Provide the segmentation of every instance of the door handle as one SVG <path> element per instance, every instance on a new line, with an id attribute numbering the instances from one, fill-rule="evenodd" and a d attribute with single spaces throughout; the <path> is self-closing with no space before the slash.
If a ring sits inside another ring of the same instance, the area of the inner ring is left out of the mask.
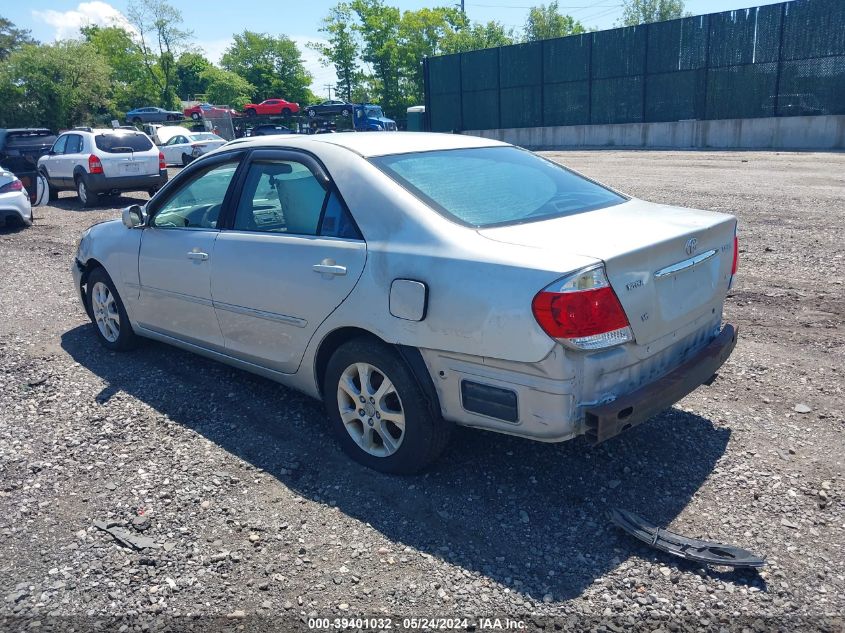
<path id="1" fill-rule="evenodd" d="M 333 259 L 324 259 L 320 264 L 316 264 L 311 267 L 313 271 L 324 275 L 343 276 L 347 274 L 347 268 L 342 265 L 337 265 Z"/>
<path id="2" fill-rule="evenodd" d="M 202 261 L 206 261 L 209 257 L 208 254 L 203 252 L 192 251 L 187 253 L 188 260 L 189 259 Z"/>

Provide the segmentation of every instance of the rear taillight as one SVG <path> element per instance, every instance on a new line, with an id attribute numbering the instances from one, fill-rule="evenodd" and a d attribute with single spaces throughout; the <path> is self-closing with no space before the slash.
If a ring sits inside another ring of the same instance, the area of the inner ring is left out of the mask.
<path id="1" fill-rule="evenodd" d="M 532 311 L 537 322 L 549 336 L 567 345 L 581 349 L 599 349 L 616 345 L 633 340 L 633 335 L 626 315 L 605 274 L 604 267 L 600 265 L 573 274 L 559 280 L 545 288 L 533 298 Z"/>
<path id="2" fill-rule="evenodd" d="M 23 183 L 18 179 L 16 179 L 0 187 L 0 194 L 5 193 L 17 192 L 23 190 Z"/>
<path id="3" fill-rule="evenodd" d="M 166 169 L 166 163 L 165 158 L 162 152 L 160 152 L 159 155 L 159 169 L 161 170 Z"/>
<path id="4" fill-rule="evenodd" d="M 98 156 L 91 154 L 88 158 L 88 170 L 90 174 L 103 174 L 103 167 L 101 162 Z"/>

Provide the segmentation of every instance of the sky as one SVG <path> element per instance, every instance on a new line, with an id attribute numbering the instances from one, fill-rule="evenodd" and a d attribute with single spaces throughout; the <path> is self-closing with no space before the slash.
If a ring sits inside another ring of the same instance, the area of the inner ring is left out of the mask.
<path id="1" fill-rule="evenodd" d="M 326 84 L 334 84 L 336 80 L 333 69 L 321 66 L 318 54 L 304 45 L 321 39 L 320 27 L 322 19 L 338 0 L 312 0 L 305 2 L 290 0 L 252 0 L 242 3 L 217 0 L 201 2 L 182 0 L 170 0 L 171 4 L 182 11 L 186 26 L 193 31 L 195 43 L 216 63 L 231 41 L 232 34 L 246 29 L 273 34 L 284 34 L 298 42 L 306 67 L 313 75 L 312 90 L 319 95 L 327 95 Z M 122 21 L 129 0 L 95 0 L 84 2 L 76 0 L 30 0 L 26 2 L 2 1 L 0 15 L 9 19 L 19 27 L 30 29 L 35 38 L 42 41 L 76 37 L 81 26 L 92 24 L 108 24 Z M 495 20 L 514 28 L 521 28 L 525 22 L 529 7 L 547 0 L 465 0 L 465 10 L 470 20 L 483 22 Z M 621 0 L 559 0 L 560 11 L 571 15 L 588 27 L 603 29 L 615 27 L 622 14 Z M 685 9 L 695 15 L 774 3 L 779 0 L 686 0 Z M 389 4 L 404 10 L 414 10 L 426 7 L 443 6 L 454 0 L 388 0 Z"/>

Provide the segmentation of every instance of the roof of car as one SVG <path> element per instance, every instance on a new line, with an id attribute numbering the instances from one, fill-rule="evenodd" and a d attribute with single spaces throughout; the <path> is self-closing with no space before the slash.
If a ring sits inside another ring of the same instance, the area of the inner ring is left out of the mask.
<path id="1" fill-rule="evenodd" d="M 234 141 L 239 145 L 274 145 L 293 147 L 304 147 L 316 143 L 326 143 L 344 147 L 363 156 L 367 157 L 416 152 L 468 148 L 503 146 L 507 144 L 498 141 L 469 135 L 416 132 L 342 132 L 337 134 L 264 136 Z"/>

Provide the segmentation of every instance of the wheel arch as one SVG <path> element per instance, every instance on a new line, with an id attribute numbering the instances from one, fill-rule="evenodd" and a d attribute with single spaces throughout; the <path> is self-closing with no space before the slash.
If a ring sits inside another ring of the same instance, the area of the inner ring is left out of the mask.
<path id="1" fill-rule="evenodd" d="M 389 343 L 377 335 L 362 328 L 351 326 L 346 326 L 331 331 L 321 341 L 315 354 L 313 364 L 316 382 L 321 397 L 323 393 L 325 374 L 330 358 L 340 346 L 356 338 L 371 338 L 386 346 L 395 350 L 407 365 L 419 386 L 426 395 L 432 415 L 441 415 L 438 395 L 431 375 L 421 353 L 418 348 L 406 345 Z"/>
<path id="2" fill-rule="evenodd" d="M 84 263 L 80 262 L 77 264 L 81 270 L 80 282 L 78 290 L 83 299 L 83 304 L 87 314 L 93 319 L 93 315 L 87 298 L 87 294 L 83 290 L 87 285 L 88 279 L 91 273 L 96 269 L 101 268 L 105 271 L 105 267 L 100 261 L 93 257 L 89 257 Z"/>
<path id="3" fill-rule="evenodd" d="M 80 165 L 75 165 L 73 173 L 73 180 L 75 184 L 78 179 L 84 178 L 87 174 L 84 168 Z M 86 187 L 87 189 L 87 184 Z"/>

